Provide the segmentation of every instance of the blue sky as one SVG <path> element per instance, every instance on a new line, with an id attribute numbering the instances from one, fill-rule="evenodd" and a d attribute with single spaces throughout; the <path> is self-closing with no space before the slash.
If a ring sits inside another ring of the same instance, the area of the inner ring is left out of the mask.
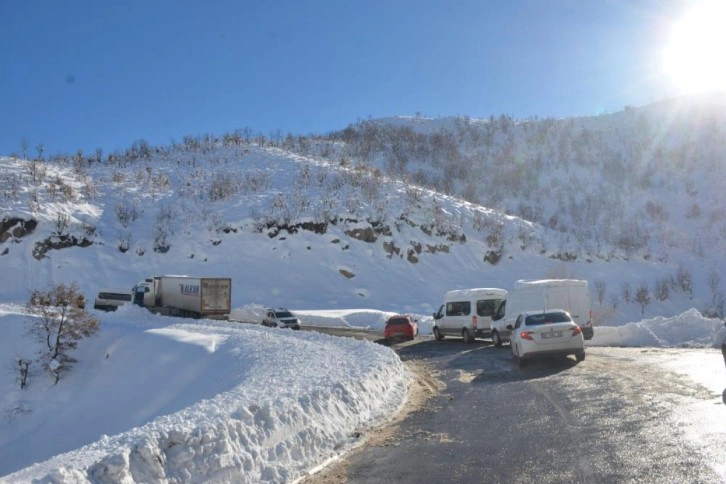
<path id="1" fill-rule="evenodd" d="M 20 152 L 22 140 L 27 140 L 30 156 L 41 142 L 47 153 L 124 149 L 139 138 L 160 145 L 187 135 L 218 134 L 246 127 L 266 135 L 275 129 L 296 134 L 323 133 L 343 128 L 359 119 L 420 113 L 427 116 L 466 115 L 477 118 L 506 113 L 515 117 L 562 117 L 599 114 L 683 94 L 662 75 L 659 55 L 668 33 L 668 24 L 683 8 L 682 0 L 593 0 L 411 1 L 407 0 L 287 1 L 64 1 L 17 2 L 4 0 L 0 4 L 0 155 Z"/>

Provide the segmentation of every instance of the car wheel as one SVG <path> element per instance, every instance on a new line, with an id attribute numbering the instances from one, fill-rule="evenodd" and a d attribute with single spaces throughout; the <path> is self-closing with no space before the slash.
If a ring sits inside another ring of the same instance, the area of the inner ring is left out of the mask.
<path id="1" fill-rule="evenodd" d="M 724 391 L 722 395 L 722 398 L 725 405 L 726 403 L 726 389 L 724 389 Z"/>
<path id="2" fill-rule="evenodd" d="M 518 367 L 522 368 L 523 367 L 525 366 L 526 362 L 526 360 L 518 357 L 517 360 Z"/>
<path id="3" fill-rule="evenodd" d="M 519 367 L 523 366 L 522 359 L 519 358 L 516 352 L 516 349 L 514 344 L 511 344 L 511 355 L 512 357 L 518 365 Z"/>
<path id="4" fill-rule="evenodd" d="M 497 347 L 501 347 L 502 345 L 502 341 L 500 336 L 499 335 L 498 331 L 494 330 L 493 329 L 491 337 L 493 344 Z"/>
<path id="5" fill-rule="evenodd" d="M 470 343 L 474 341 L 474 339 L 471 335 L 471 334 L 467 328 L 462 329 L 462 338 L 465 343 Z"/>
<path id="6" fill-rule="evenodd" d="M 585 352 L 581 352 L 576 354 L 576 360 L 577 362 L 581 362 L 585 360 Z"/>
<path id="7" fill-rule="evenodd" d="M 444 335 L 442 334 L 441 333 L 438 327 L 434 327 L 433 331 L 435 340 L 440 341 L 444 339 Z"/>

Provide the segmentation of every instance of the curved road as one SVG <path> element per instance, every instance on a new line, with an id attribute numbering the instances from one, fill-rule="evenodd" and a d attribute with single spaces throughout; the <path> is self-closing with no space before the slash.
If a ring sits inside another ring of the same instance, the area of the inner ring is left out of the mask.
<path id="1" fill-rule="evenodd" d="M 716 350 L 589 348 L 586 361 L 577 364 L 573 358 L 535 360 L 520 370 L 511 358 L 508 345 L 498 349 L 487 342 L 466 343 L 454 338 L 439 342 L 426 337 L 392 346 L 417 376 L 414 385 L 424 389 L 429 397 L 389 426 L 371 431 L 364 444 L 339 462 L 308 478 L 303 482 L 328 483 L 384 483 L 502 482 L 515 483 L 570 482 L 604 483 L 639 482 L 726 482 L 726 410 L 719 394 L 686 377 L 665 368 L 679 358 L 716 358 L 721 366 L 721 354 Z M 326 331 L 380 341 L 380 333 L 343 330 Z"/>

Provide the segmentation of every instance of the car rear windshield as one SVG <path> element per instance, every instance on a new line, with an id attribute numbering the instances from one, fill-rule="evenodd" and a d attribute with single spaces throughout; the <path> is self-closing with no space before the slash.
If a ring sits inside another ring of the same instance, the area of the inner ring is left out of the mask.
<path id="1" fill-rule="evenodd" d="M 571 318 L 565 313 L 561 312 L 555 312 L 551 313 L 546 313 L 527 316 L 526 321 L 526 326 L 531 326 L 554 323 L 563 322 L 572 322 Z"/>
<path id="2" fill-rule="evenodd" d="M 406 318 L 392 318 L 388 320 L 388 324 L 397 325 L 404 325 L 409 324 L 409 320 Z"/>

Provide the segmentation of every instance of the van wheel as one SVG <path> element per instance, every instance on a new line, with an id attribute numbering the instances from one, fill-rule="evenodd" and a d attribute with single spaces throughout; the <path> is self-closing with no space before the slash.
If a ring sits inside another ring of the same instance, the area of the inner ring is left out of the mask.
<path id="1" fill-rule="evenodd" d="M 577 362 L 581 362 L 585 360 L 585 353 L 583 352 L 576 354 L 576 360 Z"/>
<path id="2" fill-rule="evenodd" d="M 494 345 L 494 346 L 498 347 L 502 347 L 502 342 L 501 338 L 496 330 L 493 330 L 492 333 L 491 338 Z"/>
<path id="3" fill-rule="evenodd" d="M 440 341 L 444 339 L 444 335 L 442 334 L 441 333 L 438 327 L 434 327 L 433 331 L 435 340 Z"/>
<path id="4" fill-rule="evenodd" d="M 471 335 L 471 334 L 467 328 L 462 329 L 462 338 L 465 343 L 471 343 L 475 340 L 474 339 Z"/>

